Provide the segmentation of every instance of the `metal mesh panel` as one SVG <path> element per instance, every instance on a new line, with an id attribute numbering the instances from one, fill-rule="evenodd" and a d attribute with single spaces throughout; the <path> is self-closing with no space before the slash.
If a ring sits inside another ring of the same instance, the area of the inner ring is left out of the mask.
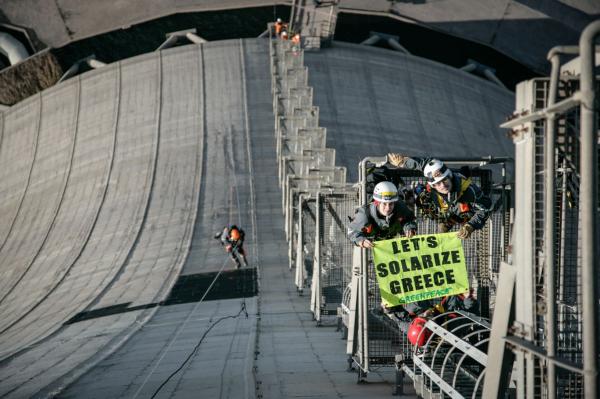
<path id="1" fill-rule="evenodd" d="M 534 132 L 534 177 L 534 232 L 533 234 L 535 253 L 539 254 L 543 251 L 544 217 L 544 189 L 545 185 L 544 168 L 544 123 L 540 121 L 535 123 Z M 534 280 L 535 282 L 535 298 L 536 302 L 543 303 L 544 299 L 543 258 L 536 256 Z M 535 94 L 536 104 L 545 107 L 549 82 L 545 81 L 539 81 L 543 84 L 537 84 L 535 88 Z M 535 340 L 538 345 L 544 342 L 544 320 L 538 312 L 536 319 L 535 331 L 536 335 Z"/>
<path id="2" fill-rule="evenodd" d="M 338 183 L 345 182 L 346 178 L 346 167 L 324 167 L 320 168 L 308 169 L 308 176 L 321 176 L 323 183 Z"/>
<path id="3" fill-rule="evenodd" d="M 301 207 L 302 239 L 301 246 L 297 252 L 297 258 L 301 256 L 301 258 L 297 260 L 296 267 L 302 267 L 302 281 L 297 281 L 304 287 L 309 286 L 312 279 L 313 269 L 313 257 L 315 249 L 315 240 L 317 236 L 316 227 L 316 202 L 314 198 L 309 198 L 301 202 Z"/>
<path id="4" fill-rule="evenodd" d="M 489 289 L 489 309 L 494 309 L 496 301 L 496 294 L 500 263 L 508 258 L 508 248 L 509 224 L 508 211 L 502 209 L 491 214 L 486 227 L 488 237 L 487 237 L 489 260 L 489 275 L 488 279 Z M 492 317 L 489 313 L 488 317 Z"/>
<path id="5" fill-rule="evenodd" d="M 282 199 L 282 207 L 285 217 L 285 231 L 288 242 L 289 268 L 296 267 L 296 283 L 299 289 L 303 288 L 312 271 L 312 255 L 314 251 L 316 234 L 314 197 L 307 201 L 310 195 L 315 195 L 319 188 L 325 185 L 331 187 L 336 184 L 345 183 L 346 172 L 344 168 L 335 167 L 335 150 L 326 149 L 326 129 L 318 127 L 319 109 L 312 104 L 313 90 L 307 83 L 308 70 L 304 65 L 304 52 L 292 48 L 288 41 L 269 40 L 271 62 L 273 103 L 275 115 L 275 127 L 279 182 L 283 192 Z M 269 39 L 273 39 L 271 29 Z"/>
<path id="6" fill-rule="evenodd" d="M 299 223 L 299 217 L 298 206 L 292 206 L 288 206 L 285 210 L 287 213 L 286 217 L 288 220 L 288 245 L 289 267 L 291 269 L 293 269 L 297 263 L 296 260 L 297 251 L 296 250 L 296 245 L 298 241 Z M 293 204 L 298 204 L 298 196 L 295 190 L 291 194 L 292 198 L 291 200 Z"/>
<path id="7" fill-rule="evenodd" d="M 558 293 L 557 298 L 557 354 L 562 357 L 574 363 L 583 364 L 583 349 L 581 301 L 581 282 L 580 255 L 578 254 L 579 228 L 578 202 L 579 182 L 579 142 L 576 134 L 579 130 L 579 109 L 560 118 L 557 139 L 564 143 L 557 143 L 558 157 L 558 163 L 564 165 L 563 170 L 555 172 L 555 180 L 561 183 L 556 191 L 557 197 L 555 212 L 557 239 L 557 245 L 555 253 L 555 275 L 556 287 L 548 287 Z M 569 398 L 583 398 L 583 375 L 559 369 L 557 375 L 557 389 L 560 397 Z"/>
<path id="8" fill-rule="evenodd" d="M 319 277 L 319 291 L 315 294 L 319 296 L 319 320 L 324 319 L 331 320 L 333 316 L 337 316 L 343 300 L 343 296 L 351 281 L 352 275 L 352 254 L 353 246 L 346 238 L 347 216 L 352 215 L 354 211 L 357 196 L 355 192 L 334 194 L 321 194 L 318 213 L 321 221 L 319 235 L 320 245 L 318 279 Z"/>
<path id="9" fill-rule="evenodd" d="M 534 190 L 535 200 L 535 231 L 536 277 L 537 297 L 540 303 L 536 313 L 537 327 L 536 344 L 546 348 L 545 292 L 552 289 L 556 294 L 556 320 L 557 356 L 581 366 L 583 361 L 582 342 L 581 287 L 580 262 L 578 251 L 579 225 L 578 205 L 579 193 L 579 107 L 557 117 L 557 132 L 555 140 L 556 150 L 554 155 L 557 168 L 552 172 L 556 183 L 555 207 L 553 214 L 556 235 L 555 239 L 556 245 L 554 252 L 555 264 L 555 287 L 547 287 L 542 266 L 544 262 L 543 254 L 544 250 L 544 176 L 546 172 L 544 165 L 544 148 L 545 120 L 535 123 L 535 156 L 536 178 Z M 557 393 L 559 397 L 572 398 L 583 398 L 583 375 L 557 367 Z M 535 105 L 540 109 L 546 107 L 547 93 L 549 83 L 546 79 L 534 81 Z M 572 79 L 560 81 L 557 101 L 570 96 L 578 89 L 579 81 Z M 535 389 L 540 396 L 547 396 L 546 385 L 541 376 Z"/>
<path id="10" fill-rule="evenodd" d="M 431 333 L 419 355 L 414 359 L 410 358 L 410 364 L 405 364 L 402 368 L 413 377 L 417 394 L 423 397 L 439 397 L 432 394 L 436 394 L 440 397 L 448 397 L 481 398 L 483 383 L 483 374 L 487 360 L 487 343 L 490 331 L 489 323 L 485 320 L 463 313 L 455 313 L 451 318 L 446 315 L 439 315 L 428 323 Z M 413 354 L 418 349 L 413 348 Z"/>
<path id="11" fill-rule="evenodd" d="M 367 281 L 368 347 L 369 361 L 370 365 L 384 365 L 393 366 L 395 355 L 401 352 L 401 341 L 405 339 L 405 334 L 398 334 L 398 327 L 397 323 L 384 314 L 381 305 L 381 298 L 379 288 L 376 279 L 375 270 L 371 256 L 369 256 L 369 262 L 367 274 Z"/>
<path id="12" fill-rule="evenodd" d="M 489 317 L 490 304 L 494 303 L 499 262 L 506 259 L 507 250 L 505 245 L 508 232 L 504 207 L 500 206 L 498 210 L 491 215 L 484 228 L 473 233 L 469 239 L 464 241 L 463 246 L 470 286 L 478 299 L 480 307 L 480 314 L 485 317 Z M 398 322 L 390 319 L 382 310 L 380 292 L 377 283 L 371 253 L 369 253 L 368 275 L 367 279 L 368 339 L 369 344 L 368 351 L 370 365 L 393 365 L 395 354 L 404 353 L 406 359 L 410 359 L 414 349 L 406 339 L 406 331 L 409 323 Z M 417 207 L 417 220 L 418 234 L 427 234 L 436 233 L 438 229 L 438 223 L 422 214 Z M 472 173 L 471 180 L 485 190 L 489 190 L 491 186 L 491 174 L 489 170 L 475 169 Z M 419 183 L 425 183 L 421 174 L 411 171 L 403 171 L 402 177 L 407 188 Z M 492 195 L 494 202 L 502 199 L 498 195 Z"/>

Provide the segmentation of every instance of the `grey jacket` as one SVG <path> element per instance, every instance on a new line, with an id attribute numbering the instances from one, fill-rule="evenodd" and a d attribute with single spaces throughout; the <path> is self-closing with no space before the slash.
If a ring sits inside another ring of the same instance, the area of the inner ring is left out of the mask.
<path id="1" fill-rule="evenodd" d="M 348 228 L 347 236 L 355 245 L 359 245 L 360 242 L 366 239 L 373 240 L 381 240 L 390 239 L 407 232 L 411 230 L 416 230 L 415 218 L 413 212 L 401 201 L 397 201 L 394 210 L 390 216 L 386 217 L 380 215 L 374 203 L 358 208 L 354 217 Z"/>

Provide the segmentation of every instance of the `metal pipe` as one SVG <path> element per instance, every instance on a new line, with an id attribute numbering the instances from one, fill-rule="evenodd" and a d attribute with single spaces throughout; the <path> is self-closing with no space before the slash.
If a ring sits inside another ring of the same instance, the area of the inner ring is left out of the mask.
<path id="1" fill-rule="evenodd" d="M 579 53 L 579 46 L 574 45 L 572 46 L 556 46 L 554 47 L 548 52 L 547 59 L 551 61 L 554 56 L 557 55 L 561 54 L 568 55 L 578 55 Z"/>
<path id="2" fill-rule="evenodd" d="M 598 342 L 596 309 L 598 297 L 594 267 L 597 260 L 598 251 L 597 246 L 597 183 L 597 129 L 595 117 L 595 103 L 596 97 L 594 68 L 595 60 L 594 43 L 600 31 L 600 19 L 588 25 L 584 30 L 580 38 L 581 80 L 580 84 L 582 96 L 580 110 L 580 203 L 581 259 L 583 337 L 584 371 L 584 389 L 585 397 L 593 398 L 597 397 L 598 371 Z"/>
<path id="3" fill-rule="evenodd" d="M 555 183 L 554 179 L 555 163 L 555 131 L 556 117 L 554 113 L 549 113 L 546 120 L 546 130 L 544 150 L 545 167 L 544 214 L 544 256 L 546 291 L 546 325 L 547 355 L 552 358 L 556 356 L 556 321 L 555 270 L 555 258 L 554 253 L 556 244 L 554 219 L 555 199 Z M 558 89 L 558 83 L 560 68 L 560 53 L 551 51 L 548 56 L 552 66 L 547 106 L 553 105 L 556 101 Z M 554 399 L 556 395 L 556 369 L 554 363 L 549 362 L 547 366 L 547 395 L 548 399 Z"/>
<path id="4" fill-rule="evenodd" d="M 320 321 L 321 316 L 320 312 L 321 304 L 321 275 L 322 271 L 321 258 L 321 241 L 323 226 L 322 194 L 319 190 L 316 195 L 316 203 L 315 205 L 316 209 L 315 232 L 315 241 L 313 261 L 313 283 L 314 287 L 311 287 L 311 305 L 316 321 Z"/>
<path id="5" fill-rule="evenodd" d="M 298 200 L 298 223 L 297 232 L 296 255 L 296 286 L 301 294 L 304 287 L 305 272 L 304 269 L 303 233 L 304 235 L 303 217 L 302 213 L 305 196 L 304 194 L 300 194 Z"/>
<path id="6" fill-rule="evenodd" d="M 441 160 L 446 164 L 452 163 L 463 164 L 475 164 L 481 166 L 488 164 L 497 164 L 505 162 L 511 162 L 514 160 L 512 157 L 498 156 L 490 156 L 478 157 L 437 157 Z"/>
<path id="7" fill-rule="evenodd" d="M 566 234 L 567 206 L 567 185 L 566 180 L 568 176 L 566 161 L 567 160 L 563 159 L 560 167 L 561 179 L 561 194 L 560 205 L 561 211 L 560 220 L 561 230 L 559 234 L 560 240 L 560 259 L 558 259 L 558 265 L 560 265 L 560 272 L 558 284 L 558 299 L 561 303 L 565 303 L 565 262 L 566 238 Z M 562 326 L 565 321 L 565 312 L 560 312 L 558 315 L 559 319 L 558 323 Z"/>
<path id="8" fill-rule="evenodd" d="M 362 353 L 361 355 L 365 371 L 369 371 L 369 347 L 368 324 L 367 305 L 368 301 L 368 254 L 366 248 L 361 248 L 360 282 L 361 286 L 361 295 L 362 301 L 358 301 L 363 304 L 360 306 L 359 327 L 360 332 L 362 328 Z M 367 203 L 366 178 L 366 164 L 369 158 L 365 158 L 359 165 L 359 169 L 361 185 L 361 197 L 360 195 L 361 206 Z"/>
<path id="9" fill-rule="evenodd" d="M 176 44 L 177 40 L 178 40 L 178 36 L 174 35 L 171 35 L 155 50 L 158 51 L 171 47 Z"/>
<path id="10" fill-rule="evenodd" d="M 87 64 L 92 68 L 97 69 L 106 66 L 107 64 L 94 58 L 91 58 L 86 60 Z"/>
<path id="11" fill-rule="evenodd" d="M 387 39 L 387 42 L 389 46 L 398 51 L 402 52 L 406 54 L 410 54 L 411 53 L 396 40 L 396 39 L 391 37 Z"/>
<path id="12" fill-rule="evenodd" d="M 369 327 L 367 309 L 368 295 L 368 249 L 361 248 L 360 276 L 359 280 L 360 288 L 360 296 L 363 300 L 359 300 L 360 305 L 359 326 L 358 330 L 362 332 L 361 358 L 363 364 L 361 368 L 366 372 L 370 372 L 369 345 L 369 340 L 368 329 Z M 387 161 L 387 157 L 375 158 L 366 157 L 359 164 L 360 204 L 362 206 L 367 204 L 367 192 L 366 188 L 367 166 L 367 162 L 378 163 L 383 163 Z"/>
<path id="13" fill-rule="evenodd" d="M 197 44 L 202 44 L 208 42 L 207 40 L 203 38 L 192 32 L 187 32 L 185 35 L 186 38 L 191 42 Z M 266 30 L 264 33 L 268 33 Z M 261 36 L 258 37 L 262 37 L 262 34 Z"/>
<path id="14" fill-rule="evenodd" d="M 478 396 L 478 392 L 479 386 L 480 386 L 482 381 L 484 381 L 484 378 L 486 370 L 484 369 L 479 376 L 473 389 L 473 392 L 471 398 L 474 399 L 480 397 L 481 397 L 481 392 Z"/>
<path id="15" fill-rule="evenodd" d="M 373 45 L 375 44 L 381 39 L 380 36 L 376 35 L 371 35 L 369 38 L 360 43 L 362 45 Z"/>
<path id="16" fill-rule="evenodd" d="M 471 72 L 477 69 L 477 65 L 473 63 L 468 63 L 468 64 L 460 68 L 461 71 L 467 72 Z"/>
<path id="17" fill-rule="evenodd" d="M 491 69 L 487 68 L 485 69 L 484 69 L 483 73 L 487 79 L 495 83 L 501 87 L 508 90 L 508 88 L 497 78 L 495 74 Z"/>
<path id="18" fill-rule="evenodd" d="M 580 375 L 584 374 L 584 370 L 582 370 L 579 364 L 568 359 L 558 358 L 549 358 L 543 350 L 538 346 L 525 339 L 514 336 L 508 336 L 503 339 L 509 344 L 521 350 L 516 351 L 517 355 L 523 355 L 525 354 L 542 359 L 548 363 L 553 363 L 561 368 Z M 517 383 L 517 388 L 520 389 L 525 385 Z M 523 397 L 525 396 L 520 394 L 516 397 Z"/>
<path id="19" fill-rule="evenodd" d="M 29 57 L 28 51 L 22 43 L 11 35 L 4 32 L 0 32 L 0 53 L 4 54 L 8 59 L 11 65 L 16 64 L 24 60 Z"/>
<path id="20" fill-rule="evenodd" d="M 297 1 L 295 0 L 293 2 L 292 0 L 292 5 L 290 13 L 289 22 L 289 30 L 293 32 L 294 26 L 295 14 L 297 10 L 296 11 Z"/>
<path id="21" fill-rule="evenodd" d="M 58 83 L 60 83 L 69 78 L 75 75 L 79 70 L 79 68 L 80 62 L 76 62 L 66 71 L 65 72 L 57 82 Z"/>

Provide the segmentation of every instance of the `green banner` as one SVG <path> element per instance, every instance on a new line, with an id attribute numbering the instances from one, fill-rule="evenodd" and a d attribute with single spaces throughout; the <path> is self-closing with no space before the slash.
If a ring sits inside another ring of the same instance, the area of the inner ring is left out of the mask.
<path id="1" fill-rule="evenodd" d="M 456 236 L 456 232 L 439 234 L 421 235 L 408 238 L 399 238 L 381 241 L 376 241 L 373 250 L 375 269 L 383 303 L 387 307 L 429 299 L 465 293 L 469 291 L 469 286 L 465 260 L 461 240 Z"/>

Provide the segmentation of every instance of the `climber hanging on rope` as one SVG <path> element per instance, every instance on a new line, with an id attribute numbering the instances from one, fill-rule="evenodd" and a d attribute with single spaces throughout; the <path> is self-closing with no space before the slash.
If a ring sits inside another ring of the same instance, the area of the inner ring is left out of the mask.
<path id="1" fill-rule="evenodd" d="M 234 225 L 224 227 L 222 231 L 215 234 L 214 238 L 219 239 L 221 244 L 225 247 L 226 252 L 228 252 L 236 265 L 236 269 L 238 269 L 242 266 L 242 262 L 246 267 L 248 266 L 243 245 L 245 234 L 243 230 Z"/>

